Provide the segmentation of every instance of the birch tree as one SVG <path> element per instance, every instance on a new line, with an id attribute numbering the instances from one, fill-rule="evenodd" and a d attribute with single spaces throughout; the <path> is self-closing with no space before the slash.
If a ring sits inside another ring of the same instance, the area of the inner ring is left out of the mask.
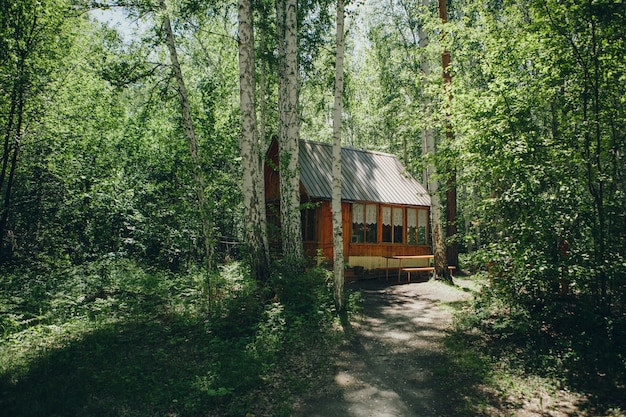
<path id="1" fill-rule="evenodd" d="M 253 277 L 260 281 L 266 280 L 269 268 L 269 253 L 267 235 L 265 224 L 265 199 L 263 185 L 263 175 L 257 135 L 257 123 L 256 118 L 254 42 L 253 19 L 250 0 L 238 0 L 238 7 L 240 100 L 241 122 L 241 133 L 239 142 L 241 161 L 243 169 L 242 190 L 243 195 L 245 235 L 249 250 L 251 269 Z"/>
<path id="2" fill-rule="evenodd" d="M 336 43 L 335 81 L 334 92 L 333 127 L 332 168 L 332 199 L 331 204 L 333 232 L 334 288 L 334 299 L 337 310 L 342 311 L 344 307 L 344 265 L 343 242 L 343 224 L 341 202 L 342 176 L 341 145 L 342 114 L 343 108 L 343 86 L 344 82 L 343 71 L 343 65 L 345 49 L 344 30 L 344 10 L 345 6 L 343 0 L 337 0 Z"/>
<path id="3" fill-rule="evenodd" d="M 435 162 L 435 133 L 432 127 L 433 109 L 432 99 L 425 93 L 422 86 L 422 93 L 423 105 L 422 110 L 426 124 L 422 132 L 422 151 L 428 165 L 424 173 L 424 182 L 431 198 L 431 234 L 435 268 L 434 275 L 448 282 L 453 282 L 448 267 L 442 222 L 442 208 Z M 428 35 L 422 24 L 419 34 L 419 42 L 420 48 L 426 48 L 429 43 Z M 427 58 L 422 60 L 421 67 L 424 78 L 426 81 L 430 75 L 430 64 Z M 423 0 L 423 5 L 427 10 L 430 5 L 430 0 Z"/>
<path id="4" fill-rule="evenodd" d="M 180 65 L 173 31 L 166 2 L 164 0 L 160 0 L 160 5 L 163 16 L 162 28 L 165 32 L 167 45 L 169 52 L 172 69 L 177 85 L 177 91 L 181 104 L 181 111 L 190 153 L 193 174 L 196 185 L 196 195 L 198 202 L 198 209 L 201 219 L 203 243 L 208 270 L 212 269 L 213 247 L 211 233 L 212 228 L 205 195 L 205 182 L 198 151 L 198 144 L 191 114 L 191 109 L 185 84 Z"/>
<path id="5" fill-rule="evenodd" d="M 287 265 L 298 265 L 303 256 L 302 234 L 299 208 L 300 204 L 300 197 L 299 190 L 300 176 L 298 168 L 299 150 L 298 89 L 297 0 L 276 0 L 277 15 L 279 79 L 278 105 L 279 111 L 279 154 L 281 233 L 283 256 L 287 261 Z"/>

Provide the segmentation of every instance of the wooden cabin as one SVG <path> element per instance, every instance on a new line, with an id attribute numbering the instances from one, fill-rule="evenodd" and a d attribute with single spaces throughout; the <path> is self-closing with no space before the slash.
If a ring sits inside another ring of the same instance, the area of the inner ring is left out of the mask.
<path id="1" fill-rule="evenodd" d="M 366 270 L 396 266 L 389 257 L 399 255 L 421 255 L 430 254 L 429 220 L 430 197 L 422 185 L 409 174 L 395 156 L 383 153 L 350 148 L 342 148 L 342 206 L 345 261 L 350 268 L 361 267 Z M 301 209 L 302 231 L 305 251 L 308 256 L 323 256 L 332 262 L 333 256 L 332 216 L 331 211 L 332 169 L 332 144 L 301 141 L 299 146 Z M 268 219 L 271 239 L 278 245 L 280 219 L 279 174 L 276 169 L 278 165 L 278 143 L 274 140 L 268 150 L 264 173 Z M 414 260 L 411 262 L 403 262 L 402 266 L 422 266 L 424 260 Z"/>

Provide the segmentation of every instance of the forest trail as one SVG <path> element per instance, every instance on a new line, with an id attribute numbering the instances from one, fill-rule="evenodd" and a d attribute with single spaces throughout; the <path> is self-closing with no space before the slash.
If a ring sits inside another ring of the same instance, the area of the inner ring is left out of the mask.
<path id="1" fill-rule="evenodd" d="M 449 362 L 443 347 L 443 340 L 446 330 L 451 325 L 452 311 L 445 304 L 455 303 L 471 297 L 472 281 L 455 279 L 456 288 L 435 281 L 419 282 L 410 284 L 388 285 L 383 281 L 370 281 L 354 284 L 362 292 L 364 299 L 362 315 L 352 322 L 354 336 L 342 349 L 335 362 L 335 372 L 321 390 L 298 405 L 294 415 L 305 417 L 324 417 L 345 416 L 349 417 L 432 416 L 450 415 L 462 399 L 455 396 L 448 386 L 437 379 L 438 370 Z"/>

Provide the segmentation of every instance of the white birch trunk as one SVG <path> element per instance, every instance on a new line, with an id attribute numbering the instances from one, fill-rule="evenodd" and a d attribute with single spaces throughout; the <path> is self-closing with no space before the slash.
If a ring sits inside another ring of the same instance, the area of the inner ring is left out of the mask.
<path id="1" fill-rule="evenodd" d="M 189 147 L 191 159 L 193 166 L 192 170 L 196 185 L 196 192 L 200 217 L 202 228 L 202 232 L 205 254 L 208 270 L 212 269 L 213 248 L 210 217 L 208 213 L 205 195 L 205 183 L 200 161 L 196 136 L 191 115 L 191 111 L 186 88 L 179 61 L 173 32 L 166 4 L 164 0 L 160 0 L 160 4 L 163 14 L 163 21 L 162 25 L 166 35 L 166 42 L 169 50 L 172 69 L 176 80 L 178 94 L 180 98 L 181 104 L 182 115 Z"/>
<path id="2" fill-rule="evenodd" d="M 424 94 L 424 89 L 422 86 L 423 110 L 423 119 L 427 122 L 422 132 L 422 151 L 428 162 L 428 164 L 424 172 L 424 182 L 431 198 L 431 233 L 434 261 L 434 276 L 448 282 L 452 282 L 452 278 L 447 264 L 445 243 L 444 239 L 442 223 L 442 208 L 439 193 L 439 186 L 436 174 L 436 168 L 434 164 L 435 146 L 435 136 L 432 127 L 432 100 Z M 424 75 L 423 83 L 428 82 L 428 78 L 430 74 L 430 64 L 427 57 L 422 60 L 421 68 Z M 422 25 L 419 34 L 420 38 L 419 43 L 420 48 L 424 48 L 428 46 L 428 36 Z M 430 0 L 423 0 L 422 3 L 427 9 L 429 8 Z"/>
<path id="3" fill-rule="evenodd" d="M 443 232 L 442 221 L 442 211 L 441 200 L 439 195 L 438 182 L 435 176 L 433 168 L 433 175 L 430 176 L 428 181 L 429 191 L 431 198 L 431 217 L 432 231 L 431 231 L 435 269 L 434 273 L 435 277 L 452 283 L 452 278 L 448 267 L 446 255 L 446 250 Z M 434 152 L 430 154 L 435 155 Z"/>
<path id="4" fill-rule="evenodd" d="M 239 46 L 240 105 L 241 111 L 241 133 L 239 143 L 243 172 L 242 190 L 244 207 L 244 220 L 246 241 L 250 250 L 252 275 L 261 282 L 267 277 L 269 265 L 269 254 L 265 223 L 265 199 L 263 185 L 263 174 L 257 136 L 256 116 L 254 46 L 253 21 L 250 0 L 238 0 Z"/>
<path id="5" fill-rule="evenodd" d="M 303 250 L 300 213 L 300 194 L 299 186 L 300 182 L 299 165 L 299 131 L 298 108 L 297 19 L 297 0 L 278 0 L 277 5 L 277 11 L 279 39 L 279 134 L 279 161 L 281 208 L 281 231 L 283 255 L 289 264 L 297 267 L 303 256 Z"/>
<path id="6" fill-rule="evenodd" d="M 334 299 L 336 307 L 339 312 L 344 309 L 344 265 L 343 242 L 343 224 L 341 202 L 342 176 L 341 145 L 341 138 L 343 103 L 343 86 L 344 82 L 343 65 L 345 49 L 344 30 L 344 0 L 337 0 L 336 43 L 336 59 L 335 78 L 333 124 L 332 179 L 332 199 L 331 204 L 333 232 L 334 274 Z"/>

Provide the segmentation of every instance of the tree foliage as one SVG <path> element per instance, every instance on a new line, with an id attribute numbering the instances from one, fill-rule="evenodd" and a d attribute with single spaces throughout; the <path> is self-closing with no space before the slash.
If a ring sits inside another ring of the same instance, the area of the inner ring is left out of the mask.
<path id="1" fill-rule="evenodd" d="M 466 188 L 461 212 L 467 223 L 465 241 L 482 248 L 473 258 L 488 270 L 492 281 L 488 293 L 491 303 L 480 304 L 479 321 L 490 322 L 491 331 L 538 334 L 537 358 L 550 357 L 564 369 L 579 374 L 609 373 L 605 383 L 619 385 L 624 376 L 625 362 L 617 343 L 626 328 L 624 295 L 626 291 L 624 177 L 625 128 L 624 39 L 618 33 L 625 20 L 625 10 L 612 2 L 590 1 L 517 1 L 491 2 L 454 2 L 455 28 L 453 32 L 454 76 L 454 126 L 458 133 L 461 180 Z M 510 341 L 520 347 L 518 338 Z M 495 314 L 486 321 L 484 314 Z"/>
<path id="2" fill-rule="evenodd" d="M 435 2 L 411 0 L 376 0 L 349 10 L 341 134 L 349 145 L 395 153 L 418 178 L 430 163 L 438 168 L 438 180 L 444 185 L 448 166 L 458 167 L 461 250 L 481 249 L 470 255 L 477 269 L 489 269 L 493 279 L 489 291 L 511 318 L 549 322 L 551 316 L 590 314 L 608 351 L 624 335 L 626 295 L 626 46 L 623 33 L 626 15 L 622 2 L 606 0 L 449 0 L 449 29 L 444 40 Z M 195 178 L 198 169 L 207 176 L 203 188 L 217 263 L 248 255 L 239 251 L 252 239 L 246 236 L 240 182 L 250 166 L 242 162 L 238 144 L 242 111 L 257 110 L 260 136 L 254 140 L 259 155 L 279 129 L 277 20 L 273 1 L 251 2 L 256 71 L 252 76 L 255 104 L 242 110 L 239 93 L 237 18 L 232 3 L 171 1 L 171 25 L 188 94 L 189 110 L 197 136 L 199 160 L 192 161 L 185 138 L 185 128 L 168 59 L 156 0 L 119 2 L 125 14 L 144 23 L 145 31 L 130 38 L 91 19 L 83 3 L 66 0 L 16 1 L 0 0 L 0 232 L 3 268 L 30 266 L 43 269 L 107 265 L 122 258 L 155 269 L 179 272 L 192 269 L 206 261 Z M 334 2 L 312 1 L 298 2 L 297 31 L 299 114 L 302 138 L 329 141 L 332 133 L 333 29 Z M 452 101 L 448 110 L 439 69 L 442 50 L 452 51 Z M 422 157 L 422 130 L 431 129 L 438 147 L 435 156 Z M 452 143 L 444 139 L 447 114 L 457 139 Z M 425 102 L 432 103 L 432 112 L 423 112 Z M 569 311 L 567 299 L 578 307 Z"/>
<path id="3" fill-rule="evenodd" d="M 624 76 L 623 41 L 615 32 L 624 20 L 624 11 L 604 4 L 577 2 L 562 3 L 505 2 L 501 7 L 489 9 L 488 4 L 468 5 L 460 24 L 456 41 L 460 63 L 455 73 L 460 79 L 455 91 L 457 106 L 453 112 L 459 115 L 456 124 L 464 133 L 463 153 L 466 181 L 481 197 L 480 204 L 468 207 L 483 224 L 483 236 L 506 252 L 517 266 L 514 272 L 525 278 L 519 283 L 534 297 L 542 298 L 554 293 L 565 270 L 566 278 L 581 291 L 592 295 L 598 306 L 621 305 L 624 281 L 624 178 L 623 174 L 624 122 L 624 85 L 617 80 Z"/>

